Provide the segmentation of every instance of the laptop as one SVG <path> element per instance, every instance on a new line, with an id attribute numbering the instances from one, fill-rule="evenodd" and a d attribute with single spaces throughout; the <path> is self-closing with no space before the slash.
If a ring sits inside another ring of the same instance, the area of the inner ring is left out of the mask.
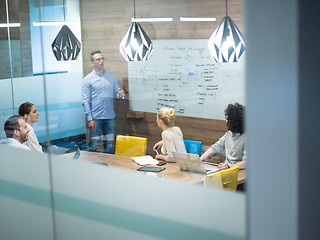
<path id="1" fill-rule="evenodd" d="M 184 153 L 178 152 L 172 152 L 175 159 L 177 163 L 182 171 L 187 171 L 204 174 L 208 174 L 219 171 L 219 168 L 215 166 L 208 166 L 202 163 L 201 159 L 200 158 L 197 154 Z"/>

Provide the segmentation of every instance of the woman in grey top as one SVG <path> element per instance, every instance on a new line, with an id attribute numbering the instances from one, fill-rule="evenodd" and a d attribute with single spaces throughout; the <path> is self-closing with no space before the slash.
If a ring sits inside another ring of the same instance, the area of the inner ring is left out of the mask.
<path id="1" fill-rule="evenodd" d="M 228 131 L 214 144 L 201 156 L 201 159 L 204 160 L 216 154 L 220 153 L 225 150 L 226 159 L 224 163 L 220 163 L 219 169 L 222 170 L 229 168 L 233 166 L 239 166 L 240 169 L 244 169 L 246 165 L 246 155 L 245 138 L 243 118 L 244 116 L 244 106 L 238 103 L 233 104 L 229 104 L 225 111 L 226 120 Z"/>
<path id="2" fill-rule="evenodd" d="M 157 123 L 158 127 L 162 129 L 162 140 L 155 144 L 153 148 L 157 153 L 155 158 L 159 160 L 164 160 L 170 162 L 175 162 L 175 160 L 172 153 L 173 151 L 186 153 L 185 145 L 184 145 L 182 132 L 180 128 L 176 126 L 174 126 L 175 112 L 173 109 L 166 108 L 162 108 L 158 110 L 157 117 Z M 161 147 L 162 155 L 158 152 Z"/>

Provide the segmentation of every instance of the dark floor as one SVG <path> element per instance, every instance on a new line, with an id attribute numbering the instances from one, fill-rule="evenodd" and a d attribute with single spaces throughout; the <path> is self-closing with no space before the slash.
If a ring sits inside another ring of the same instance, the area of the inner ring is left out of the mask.
<path id="1" fill-rule="evenodd" d="M 79 148 L 81 150 L 86 150 L 87 148 L 86 142 L 86 138 L 85 134 L 80 134 L 82 135 L 78 135 L 60 139 L 50 141 L 50 152 L 58 155 L 67 153 L 74 152 Z M 45 143 L 41 143 L 43 150 L 43 152 L 48 152 L 48 146 L 47 142 L 43 142 Z"/>

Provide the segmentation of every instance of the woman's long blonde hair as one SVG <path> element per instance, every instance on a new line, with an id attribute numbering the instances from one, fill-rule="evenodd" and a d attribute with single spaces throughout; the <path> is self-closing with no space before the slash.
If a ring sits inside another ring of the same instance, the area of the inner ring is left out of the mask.
<path id="1" fill-rule="evenodd" d="M 175 113 L 174 109 L 166 108 L 162 108 L 158 110 L 157 117 L 163 121 L 164 123 L 165 124 L 170 127 L 173 126 L 174 126 Z"/>

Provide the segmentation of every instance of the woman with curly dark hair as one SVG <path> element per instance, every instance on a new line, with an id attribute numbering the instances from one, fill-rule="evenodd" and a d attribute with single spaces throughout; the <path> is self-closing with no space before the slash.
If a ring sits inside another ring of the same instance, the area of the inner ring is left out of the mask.
<path id="1" fill-rule="evenodd" d="M 204 160 L 216 154 L 221 153 L 224 149 L 226 158 L 224 162 L 219 165 L 219 169 L 222 170 L 229 168 L 233 166 L 237 166 L 241 169 L 245 168 L 246 162 L 245 138 L 244 125 L 244 117 L 245 107 L 238 103 L 233 104 L 229 104 L 225 110 L 225 114 L 228 131 L 200 157 Z"/>

